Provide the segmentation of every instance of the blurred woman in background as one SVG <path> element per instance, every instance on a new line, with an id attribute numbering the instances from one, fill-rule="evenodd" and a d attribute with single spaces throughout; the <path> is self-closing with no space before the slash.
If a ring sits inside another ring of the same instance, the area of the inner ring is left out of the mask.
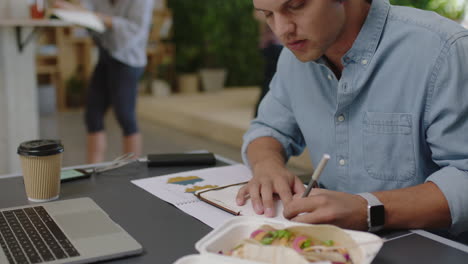
<path id="1" fill-rule="evenodd" d="M 93 12 L 104 24 L 107 29 L 102 33 L 91 32 L 99 50 L 99 58 L 89 85 L 85 114 L 85 118 L 88 135 L 87 140 L 87 158 L 89 163 L 95 163 L 104 161 L 107 143 L 104 127 L 104 115 L 111 105 L 123 133 L 123 153 L 134 153 L 139 156 L 142 150 L 142 139 L 138 127 L 136 116 L 136 103 L 138 88 L 138 82 L 143 73 L 147 62 L 146 49 L 152 18 L 154 0 L 82 0 L 79 5 L 73 4 L 66 1 L 58 0 L 54 2 L 54 7 L 63 9 L 87 11 Z"/>

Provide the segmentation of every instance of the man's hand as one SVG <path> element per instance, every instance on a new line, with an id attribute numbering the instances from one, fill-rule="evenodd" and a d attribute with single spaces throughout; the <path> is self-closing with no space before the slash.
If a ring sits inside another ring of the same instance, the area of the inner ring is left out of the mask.
<path id="1" fill-rule="evenodd" d="M 341 192 L 332 191 L 321 189 L 313 189 L 307 198 L 301 198 L 300 195 L 295 195 L 291 202 L 285 204 L 284 215 L 287 218 L 293 221 L 315 224 L 331 224 L 350 229 L 359 230 L 367 230 L 367 201 L 360 196 Z"/>
<path id="2" fill-rule="evenodd" d="M 294 175 L 285 168 L 284 165 L 272 162 L 265 161 L 263 162 L 258 162 L 253 169 L 253 177 L 251 181 L 240 189 L 237 195 L 236 200 L 238 205 L 244 205 L 247 199 L 250 197 L 254 210 L 257 214 L 264 214 L 269 217 L 274 217 L 276 213 L 274 208 L 274 200 L 273 195 L 278 194 L 284 205 L 285 204 L 291 201 L 294 194 L 302 194 L 305 189 L 303 184 L 298 177 Z"/>

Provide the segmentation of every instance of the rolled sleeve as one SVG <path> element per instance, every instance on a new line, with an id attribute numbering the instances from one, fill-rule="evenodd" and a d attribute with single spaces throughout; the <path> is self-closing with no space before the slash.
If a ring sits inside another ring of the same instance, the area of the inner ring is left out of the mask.
<path id="1" fill-rule="evenodd" d="M 287 159 L 292 156 L 302 152 L 303 148 L 295 143 L 292 139 L 288 137 L 281 134 L 281 133 L 270 127 L 259 124 L 254 124 L 255 121 L 253 121 L 252 125 L 248 132 L 243 137 L 244 142 L 242 148 L 242 158 L 245 165 L 250 167 L 247 156 L 247 148 L 250 143 L 254 140 L 261 137 L 271 137 L 279 141 L 284 148 L 285 154 Z M 295 145 L 295 148 L 291 147 Z"/>
<path id="2" fill-rule="evenodd" d="M 444 195 L 448 202 L 452 219 L 451 233 L 456 235 L 468 230 L 468 194 L 467 190 L 468 184 L 468 172 L 459 170 L 453 167 L 445 167 L 434 173 L 425 180 L 435 183 Z"/>
<path id="3" fill-rule="evenodd" d="M 250 167 L 246 154 L 248 145 L 254 140 L 261 137 L 271 137 L 279 141 L 282 145 L 287 159 L 295 155 L 299 155 L 305 149 L 305 141 L 291 109 L 286 91 L 282 89 L 281 82 L 277 74 L 273 79 L 271 85 L 271 89 L 261 102 L 257 119 L 253 120 L 249 129 L 243 137 L 244 142 L 241 150 L 243 162 Z"/>
<path id="4" fill-rule="evenodd" d="M 468 152 L 466 146 L 468 146 L 468 100 L 468 76 L 466 72 L 468 65 L 468 36 L 464 33 L 450 41 L 445 53 L 440 58 L 440 63 L 435 70 L 438 74 L 431 92 L 431 100 L 426 110 L 427 114 L 426 125 L 427 123 L 426 139 L 432 153 L 432 159 L 441 169 L 429 176 L 426 181 L 434 182 L 444 194 L 448 202 L 452 219 L 451 233 L 457 234 L 468 230 Z"/>

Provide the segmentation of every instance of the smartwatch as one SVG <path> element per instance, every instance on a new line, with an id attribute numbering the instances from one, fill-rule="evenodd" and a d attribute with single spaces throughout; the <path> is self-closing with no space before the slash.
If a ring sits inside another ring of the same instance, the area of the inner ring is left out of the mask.
<path id="1" fill-rule="evenodd" d="M 367 200 L 368 205 L 367 206 L 367 217 L 368 231 L 371 232 L 376 232 L 382 229 L 383 229 L 385 221 L 385 209 L 383 204 L 377 197 L 370 193 L 358 193 L 357 195 L 361 196 L 362 197 L 366 200 Z"/>

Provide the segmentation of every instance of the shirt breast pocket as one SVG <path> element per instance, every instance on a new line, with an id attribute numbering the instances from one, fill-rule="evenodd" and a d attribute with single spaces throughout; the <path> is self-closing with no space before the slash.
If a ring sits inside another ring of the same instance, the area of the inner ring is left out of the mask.
<path id="1" fill-rule="evenodd" d="M 413 127 L 411 114 L 405 113 L 390 113 L 366 112 L 363 121 L 363 141 L 364 161 L 366 170 L 370 176 L 376 179 L 390 181 L 407 181 L 412 179 L 415 175 L 415 159 L 413 138 L 412 134 Z"/>

